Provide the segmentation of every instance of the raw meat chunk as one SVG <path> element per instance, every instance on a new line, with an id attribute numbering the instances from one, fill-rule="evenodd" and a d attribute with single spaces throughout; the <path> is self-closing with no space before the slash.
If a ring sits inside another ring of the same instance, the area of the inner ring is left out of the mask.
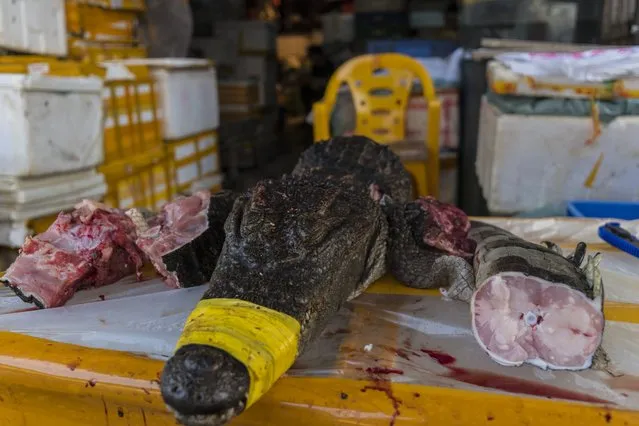
<path id="1" fill-rule="evenodd" d="M 180 197 L 165 205 L 159 214 L 147 220 L 135 220 L 138 232 L 137 244 L 148 257 L 169 286 L 176 288 L 196 286 L 208 282 L 215 267 L 225 239 L 223 226 L 237 196 L 238 195 L 230 191 L 223 191 L 211 196 L 208 191 L 200 191 L 188 197 Z"/>
<path id="2" fill-rule="evenodd" d="M 25 302 L 33 303 L 42 308 L 50 308 L 64 305 L 77 290 L 89 287 L 97 287 L 113 283 L 136 271 L 141 278 L 140 269 L 143 264 L 144 256 L 135 244 L 135 225 L 123 212 L 92 201 L 84 201 L 70 213 L 61 213 L 47 231 L 32 238 L 27 238 L 16 261 L 10 266 L 2 280 L 9 287 Z"/>

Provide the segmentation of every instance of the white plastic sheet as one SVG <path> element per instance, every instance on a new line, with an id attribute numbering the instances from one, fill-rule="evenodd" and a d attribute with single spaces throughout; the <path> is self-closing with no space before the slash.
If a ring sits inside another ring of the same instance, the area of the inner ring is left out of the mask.
<path id="1" fill-rule="evenodd" d="M 518 52 L 505 53 L 496 56 L 497 60 L 505 64 L 515 72 L 532 77 L 563 77 L 574 81 L 589 82 L 602 82 L 627 77 L 639 76 L 639 47 L 626 47 L 610 49 L 596 49 L 578 52 L 545 53 L 535 52 L 530 53 Z"/>

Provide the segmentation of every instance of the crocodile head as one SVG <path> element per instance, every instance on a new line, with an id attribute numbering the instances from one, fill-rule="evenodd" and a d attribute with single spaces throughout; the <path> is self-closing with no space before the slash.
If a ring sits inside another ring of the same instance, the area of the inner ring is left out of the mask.
<path id="1" fill-rule="evenodd" d="M 237 200 L 225 224 L 226 240 L 209 288 L 202 300 L 242 300 L 261 310 L 272 310 L 274 318 L 281 315 L 297 324 L 297 334 L 290 362 L 302 351 L 310 340 L 321 332 L 326 323 L 344 302 L 384 274 L 385 268 L 387 222 L 381 208 L 370 196 L 367 187 L 353 184 L 352 176 L 322 180 L 320 175 L 307 174 L 259 182 L 251 191 Z M 165 401 L 183 423 L 189 425 L 214 425 L 223 423 L 250 405 L 252 387 L 257 381 L 270 382 L 248 362 L 239 362 L 240 356 L 214 345 L 193 344 L 181 347 L 165 366 L 162 383 L 162 393 Z M 267 348 L 270 337 L 263 334 L 264 328 L 272 326 L 263 322 L 259 330 L 243 335 L 242 339 L 250 339 L 249 346 L 257 340 Z M 279 363 L 282 354 L 270 353 L 268 363 Z M 284 371 L 272 369 L 271 376 L 282 375 Z M 219 323 L 223 325 L 226 319 L 220 316 Z"/>

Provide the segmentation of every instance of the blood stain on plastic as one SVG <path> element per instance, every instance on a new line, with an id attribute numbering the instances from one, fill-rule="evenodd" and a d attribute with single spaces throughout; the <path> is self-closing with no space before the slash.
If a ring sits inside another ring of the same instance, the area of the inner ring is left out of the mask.
<path id="1" fill-rule="evenodd" d="M 325 338 L 331 338 L 337 335 L 348 334 L 351 332 L 348 329 L 344 328 L 340 328 L 336 330 L 326 330 L 322 333 L 322 337 Z"/>
<path id="2" fill-rule="evenodd" d="M 406 360 L 410 360 L 410 354 L 400 349 L 396 349 L 395 352 L 396 355 Z"/>
<path id="3" fill-rule="evenodd" d="M 406 360 L 410 360 L 410 356 L 414 354 L 410 352 L 410 351 L 398 348 L 394 348 L 390 346 L 382 345 L 380 346 L 387 351 L 396 355 L 397 356 Z"/>
<path id="4" fill-rule="evenodd" d="M 368 390 L 377 391 L 384 393 L 391 403 L 394 410 L 389 423 L 389 426 L 394 426 L 397 419 L 400 414 L 399 408 L 402 403 L 402 401 L 396 397 L 393 393 L 390 380 L 386 376 L 393 374 L 403 375 L 404 373 L 402 370 L 390 368 L 378 367 L 370 367 L 365 370 L 369 377 L 369 378 L 373 383 L 362 388 L 361 392 L 367 392 Z"/>
<path id="5" fill-rule="evenodd" d="M 393 374 L 402 375 L 404 374 L 403 370 L 397 369 L 388 368 L 380 367 L 370 367 L 366 369 L 367 373 L 375 375 L 386 375 Z"/>
<path id="6" fill-rule="evenodd" d="M 453 367 L 446 367 L 451 371 L 443 376 L 462 382 L 486 388 L 494 389 L 512 393 L 529 395 L 593 403 L 611 403 L 611 402 L 588 395 L 528 380 L 486 372 L 476 371 Z"/>
<path id="7" fill-rule="evenodd" d="M 422 347 L 421 352 L 426 354 L 441 365 L 446 366 L 456 363 L 456 358 L 450 355 L 440 351 L 435 350 L 423 349 Z"/>
<path id="8" fill-rule="evenodd" d="M 421 349 L 421 352 L 426 354 L 441 365 L 447 368 L 449 372 L 441 375 L 448 378 L 469 384 L 512 393 L 538 396 L 552 398 L 594 403 L 610 403 L 610 401 L 603 400 L 592 396 L 528 380 L 487 372 L 465 369 L 451 366 L 457 361 L 455 357 L 446 353 L 437 350 Z"/>

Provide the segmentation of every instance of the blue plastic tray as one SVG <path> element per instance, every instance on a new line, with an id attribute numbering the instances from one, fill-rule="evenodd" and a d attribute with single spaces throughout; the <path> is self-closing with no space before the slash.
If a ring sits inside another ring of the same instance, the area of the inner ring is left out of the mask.
<path id="1" fill-rule="evenodd" d="M 625 220 L 632 220 L 639 219 L 639 202 L 623 202 L 601 201 L 573 201 L 568 204 L 567 211 L 567 216 L 577 217 L 600 218 L 609 218 Z"/>
<path id="2" fill-rule="evenodd" d="M 451 54 L 459 45 L 456 41 L 442 40 L 407 39 L 409 40 L 372 40 L 367 43 L 368 53 L 378 54 L 379 53 L 398 53 L 417 58 L 440 57 L 445 57 Z"/>

